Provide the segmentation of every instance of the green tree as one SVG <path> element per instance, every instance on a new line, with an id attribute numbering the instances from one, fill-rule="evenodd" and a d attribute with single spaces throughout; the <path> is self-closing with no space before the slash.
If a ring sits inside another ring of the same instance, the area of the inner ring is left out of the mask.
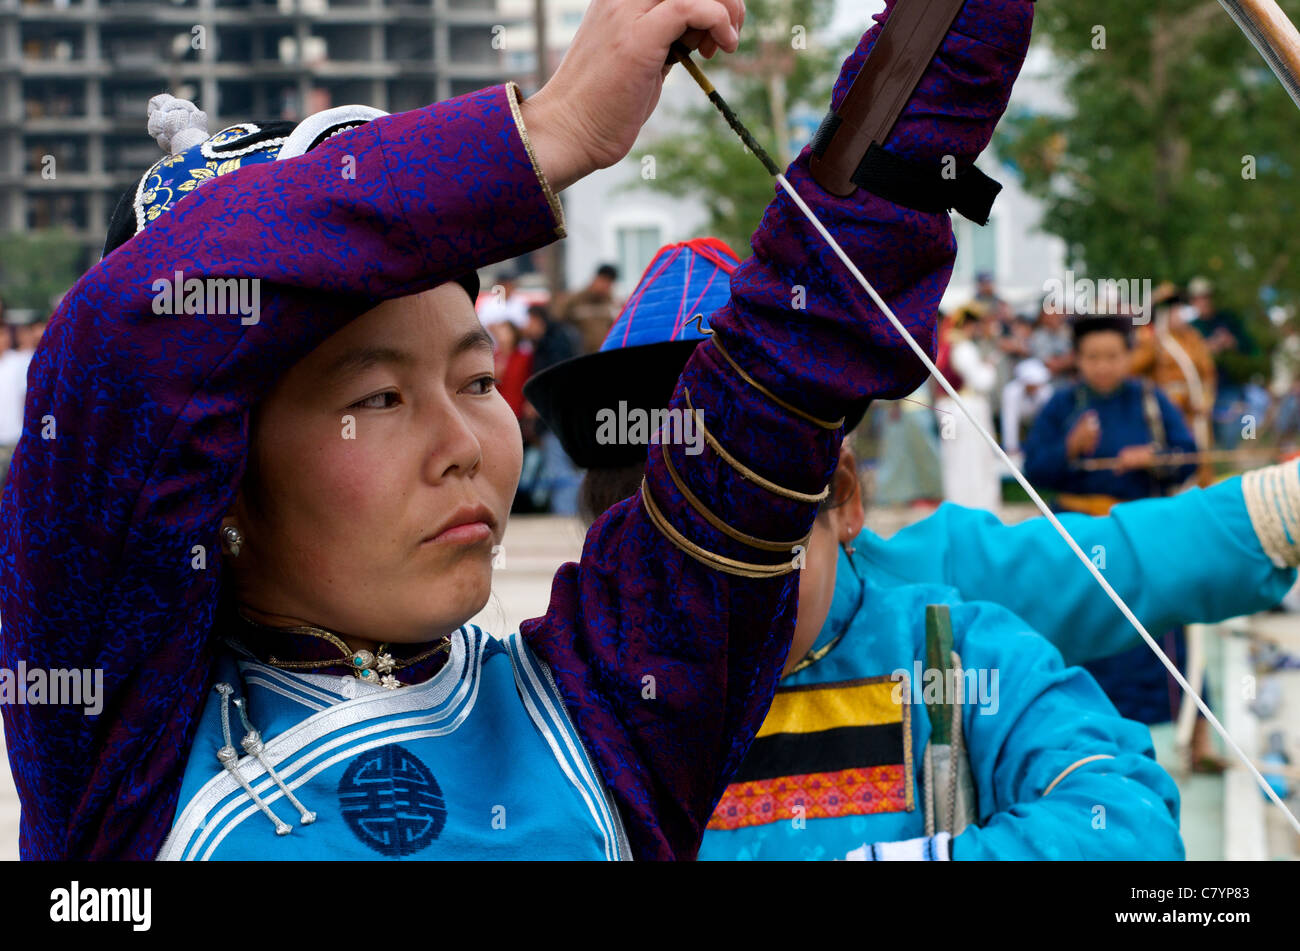
<path id="1" fill-rule="evenodd" d="M 75 237 L 58 231 L 45 231 L 36 233 L 0 235 L 0 293 L 9 308 L 34 310 L 48 316 L 53 297 L 65 293 L 80 276 L 85 252 Z"/>
<path id="2" fill-rule="evenodd" d="M 1063 84 L 1069 115 L 1012 114 L 999 126 L 999 154 L 1020 169 L 1027 190 L 1045 202 L 1044 229 L 1066 240 L 1071 265 L 1096 277 L 1145 277 L 1180 281 L 1202 273 L 1216 282 L 1219 302 L 1248 312 L 1275 295 L 1284 302 L 1300 300 L 1300 230 L 1295 227 L 1298 182 L 1294 154 L 1300 122 L 1296 107 L 1242 33 L 1215 0 L 1094 0 L 1085 4 L 1040 4 L 1035 13 L 1034 44 L 1047 47 Z M 1300 12 L 1300 0 L 1281 0 L 1288 13 Z"/>
<path id="3" fill-rule="evenodd" d="M 788 116 L 810 110 L 819 117 L 828 107 L 831 87 L 841 63 L 856 43 L 858 35 L 830 40 L 822 38 L 834 12 L 834 0 L 748 0 L 739 49 L 732 56 L 720 52 L 711 60 L 695 58 L 741 120 L 779 166 L 790 161 L 787 132 L 784 142 L 775 134 L 779 124 L 789 127 Z M 775 184 L 701 93 L 700 102 L 680 115 L 685 131 L 660 138 L 632 154 L 644 169 L 646 156 L 654 157 L 654 175 L 630 182 L 625 188 L 647 187 L 699 203 L 709 214 L 704 233 L 720 237 L 744 257 L 749 254 L 749 240 L 774 192 Z"/>

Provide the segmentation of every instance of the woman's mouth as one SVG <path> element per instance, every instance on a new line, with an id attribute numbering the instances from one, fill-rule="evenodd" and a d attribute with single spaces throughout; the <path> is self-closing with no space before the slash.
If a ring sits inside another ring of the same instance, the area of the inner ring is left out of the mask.
<path id="1" fill-rule="evenodd" d="M 421 544 L 471 545 L 490 541 L 494 538 L 496 518 L 486 506 L 480 505 L 465 506 L 457 510 L 434 532 L 422 539 Z"/>
<path id="2" fill-rule="evenodd" d="M 432 537 L 424 540 L 423 544 L 475 544 L 493 539 L 493 528 L 485 521 L 476 521 L 451 527 Z"/>

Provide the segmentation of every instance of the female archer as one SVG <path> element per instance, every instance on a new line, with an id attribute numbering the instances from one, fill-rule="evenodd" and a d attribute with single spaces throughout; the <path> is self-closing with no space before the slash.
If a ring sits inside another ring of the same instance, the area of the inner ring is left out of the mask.
<path id="1" fill-rule="evenodd" d="M 492 347 L 473 310 L 474 269 L 564 237 L 557 191 L 624 156 L 657 100 L 671 42 L 686 33 L 705 52 L 736 49 L 741 0 L 595 0 L 555 77 L 526 102 L 509 83 L 396 116 L 354 108 L 313 117 L 292 129 L 244 124 L 208 137 L 184 109 L 162 109 L 151 124 L 170 150 L 124 203 L 105 256 L 66 296 L 32 364 L 25 427 L 0 510 L 0 659 L 7 667 L 103 669 L 105 702 L 99 717 L 64 706 L 5 707 L 7 739 L 22 806 L 21 853 L 28 858 L 694 857 L 710 814 L 764 716 L 792 636 L 795 589 L 791 551 L 806 538 L 836 465 L 844 414 L 869 398 L 911 392 L 924 372 L 786 195 L 771 202 L 726 304 L 712 316 L 715 346 L 691 356 L 672 401 L 678 412 L 700 412 L 710 444 L 701 455 L 650 455 L 643 486 L 590 529 L 581 561 L 558 571 L 548 612 L 501 641 L 466 623 L 488 599 L 492 564 L 521 467 L 519 425 L 492 384 Z M 943 158 L 968 166 L 987 143 L 1025 54 L 1033 8 L 1029 0 L 969 0 L 885 145 L 900 158 L 938 170 Z M 955 251 L 947 214 L 909 210 L 862 190 L 841 199 L 817 188 L 804 152 L 787 176 L 927 347 Z M 831 99 L 840 101 L 880 31 L 874 26 L 844 64 Z M 170 281 L 184 282 L 186 314 L 160 314 L 152 304 Z M 259 305 L 237 316 L 204 306 L 219 286 Z M 791 285 L 808 288 L 807 309 L 790 312 Z"/>

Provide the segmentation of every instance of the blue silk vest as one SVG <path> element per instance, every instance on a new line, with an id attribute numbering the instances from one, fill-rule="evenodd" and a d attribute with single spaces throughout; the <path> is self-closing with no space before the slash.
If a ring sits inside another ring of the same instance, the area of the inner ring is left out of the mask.
<path id="1" fill-rule="evenodd" d="M 232 701 L 240 699 L 263 744 L 258 756 L 239 748 L 246 731 L 234 702 L 228 706 L 229 734 L 237 753 L 225 752 L 238 777 L 217 756 L 228 743 L 222 723 L 223 699 L 215 690 L 207 702 L 186 768 L 176 816 L 159 860 L 565 859 L 625 859 L 631 856 L 618 812 L 567 715 L 549 671 L 516 634 L 502 641 L 469 624 L 452 634 L 448 662 L 429 682 L 392 690 L 347 677 L 289 672 L 241 655 L 222 654 L 216 682 L 230 684 Z M 248 792 L 249 787 L 276 818 L 269 817 Z"/>

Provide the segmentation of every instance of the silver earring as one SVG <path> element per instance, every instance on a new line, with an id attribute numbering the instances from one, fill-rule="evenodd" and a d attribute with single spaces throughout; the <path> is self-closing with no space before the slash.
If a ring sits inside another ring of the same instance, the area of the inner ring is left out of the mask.
<path id="1" fill-rule="evenodd" d="M 229 549 L 232 556 L 238 557 L 241 545 L 244 538 L 236 526 L 226 526 L 221 531 L 221 537 Z"/>

